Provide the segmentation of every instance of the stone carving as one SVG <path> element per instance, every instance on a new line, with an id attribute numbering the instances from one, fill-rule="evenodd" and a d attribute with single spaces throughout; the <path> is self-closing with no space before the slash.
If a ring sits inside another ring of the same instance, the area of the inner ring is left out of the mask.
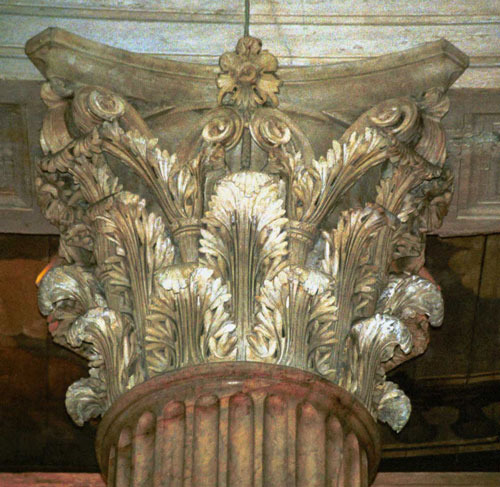
<path id="1" fill-rule="evenodd" d="M 418 276 L 424 262 L 425 234 L 441 224 L 451 197 L 452 178 L 445 164 L 445 135 L 440 123 L 449 106 L 442 89 L 429 89 L 421 98 L 401 97 L 381 102 L 360 116 L 326 154 L 318 157 L 306 135 L 278 106 L 277 61 L 255 38 L 242 38 L 234 52 L 222 55 L 217 81 L 219 106 L 207 113 L 196 135 L 178 157 L 161 147 L 139 114 L 126 99 L 101 86 L 67 86 L 53 79 L 43 87 L 42 96 L 49 109 L 40 135 L 44 156 L 39 162 L 36 183 L 40 205 L 47 219 L 60 229 L 62 265 L 49 271 L 40 284 L 40 308 L 51 320 L 54 339 L 90 360 L 90 377 L 79 381 L 68 389 L 67 409 L 78 424 L 104 413 L 121 394 L 154 376 L 185 367 L 212 362 L 250 361 L 289 366 L 319 374 L 355 395 L 372 414 L 399 431 L 409 418 L 410 404 L 403 392 L 385 378 L 385 371 L 426 350 L 429 325 L 440 326 L 444 306 L 437 285 Z M 144 199 L 121 179 L 124 171 L 134 174 Z M 227 160 L 236 147 L 241 147 L 241 165 L 237 171 Z M 265 155 L 265 165 L 256 163 L 251 150 L 261 150 Z"/>
<path id="2" fill-rule="evenodd" d="M 229 52 L 222 55 L 219 62 L 222 72 L 217 79 L 217 85 L 219 89 L 218 101 L 220 105 L 228 93 L 236 105 L 244 109 L 253 108 L 257 105 L 263 105 L 268 101 L 274 105 L 278 105 L 277 93 L 281 82 L 275 75 L 278 65 L 276 58 L 266 50 L 262 51 L 262 43 L 259 39 L 251 37 L 243 37 L 238 41 L 235 52 Z"/>

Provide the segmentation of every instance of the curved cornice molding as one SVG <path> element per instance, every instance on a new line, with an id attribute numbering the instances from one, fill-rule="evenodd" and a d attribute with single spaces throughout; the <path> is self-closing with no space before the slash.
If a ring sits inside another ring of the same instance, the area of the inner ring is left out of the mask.
<path id="1" fill-rule="evenodd" d="M 430 327 L 442 325 L 443 301 L 438 286 L 425 277 L 425 235 L 441 225 L 451 198 L 453 179 L 446 162 L 445 131 L 440 122 L 450 107 L 445 91 L 466 66 L 466 58 L 445 41 L 368 61 L 327 67 L 278 69 L 278 61 L 257 38 L 246 36 L 220 58 L 220 72 L 211 67 L 153 59 L 92 43 L 60 30 L 48 30 L 28 43 L 26 50 L 48 79 L 41 92 L 48 109 L 39 138 L 44 156 L 38 163 L 37 189 L 39 203 L 46 218 L 60 230 L 60 265 L 50 270 L 40 282 L 39 306 L 49 318 L 53 339 L 89 360 L 89 376 L 71 384 L 66 397 L 67 410 L 77 424 L 105 414 L 115 404 L 132 403 L 115 418 L 112 408 L 103 424 L 113 423 L 101 462 L 112 486 L 132 477 L 132 485 L 145 485 L 169 465 L 168 455 L 182 460 L 169 475 L 190 477 L 193 485 L 218 485 L 216 476 L 226 468 L 229 486 L 251 485 L 262 459 L 252 448 L 268 449 L 278 441 L 284 455 L 293 447 L 304 461 L 274 462 L 272 450 L 263 455 L 279 485 L 287 485 L 286 471 L 295 471 L 298 486 L 324 485 L 325 478 L 366 479 L 375 473 L 378 440 L 365 441 L 364 429 L 354 426 L 362 416 L 381 420 L 399 432 L 409 419 L 411 404 L 404 392 L 386 378 L 386 372 L 426 350 Z M 229 449 L 227 461 L 214 440 L 227 434 Z M 157 442 L 170 453 L 157 461 L 151 456 Z M 345 416 L 344 404 L 358 404 L 364 412 Z M 160 426 L 183 414 L 173 433 Z M 322 384 L 336 384 L 328 394 L 311 393 Z M 144 117 L 149 106 L 160 110 L 162 117 Z M 228 376 L 247 373 L 251 376 L 239 383 Z M 186 388 L 166 385 L 188 377 Z M 270 442 L 261 436 L 269 427 L 275 433 Z M 165 393 L 151 393 L 157 383 L 165 385 Z M 258 380 L 271 375 L 277 386 Z M 281 426 L 274 428 L 272 415 L 279 415 Z M 345 448 L 342 464 L 335 452 Z M 182 469 L 193 450 L 192 464 Z M 295 416 L 295 427 L 283 420 Z M 339 127 L 348 128 L 337 138 Z"/>
<path id="2" fill-rule="evenodd" d="M 351 123 L 361 112 L 389 97 L 418 95 L 433 86 L 446 91 L 467 68 L 469 61 L 468 56 L 446 40 L 442 39 L 399 52 L 364 60 L 327 65 L 295 67 L 280 67 L 277 73 L 283 84 L 280 93 L 281 107 L 303 107 L 313 112 L 335 112 L 347 123 Z M 132 52 L 91 41 L 59 28 L 49 28 L 26 42 L 26 54 L 47 79 L 59 78 L 74 84 L 93 84 L 112 89 L 122 95 L 136 99 L 176 105 L 180 97 L 183 104 L 208 107 L 215 103 L 214 81 L 219 70 L 217 66 L 180 62 Z"/>

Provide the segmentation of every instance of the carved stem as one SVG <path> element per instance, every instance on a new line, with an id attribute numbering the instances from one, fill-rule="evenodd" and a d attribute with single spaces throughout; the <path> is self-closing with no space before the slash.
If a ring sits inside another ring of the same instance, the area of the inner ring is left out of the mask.
<path id="1" fill-rule="evenodd" d="M 252 140 L 251 135 L 248 129 L 244 129 L 242 138 L 241 155 L 241 168 L 246 169 L 250 168 L 251 164 L 251 148 Z"/>
<path id="2" fill-rule="evenodd" d="M 295 220 L 289 220 L 287 227 L 287 232 L 289 243 L 289 255 L 290 263 L 301 266 L 305 265 L 308 256 L 314 244 L 317 229 L 316 225 L 308 224 L 308 223 Z"/>
<path id="3" fill-rule="evenodd" d="M 239 213 L 235 212 L 232 219 L 232 225 L 234 229 L 234 247 L 230 261 L 233 286 L 232 290 L 233 294 L 233 308 L 237 326 L 237 330 L 238 340 L 240 344 L 245 343 L 246 337 L 251 332 L 255 303 L 255 291 L 257 283 L 256 280 L 258 272 L 259 258 L 259 252 L 257 246 L 257 234 L 255 222 L 251 221 L 245 213 L 242 218 Z M 245 350 L 242 345 L 239 349 L 238 359 L 243 360 L 245 357 Z"/>
<path id="4" fill-rule="evenodd" d="M 311 297 L 303 287 L 297 280 L 289 280 L 288 304 L 284 312 L 284 328 L 288 331 L 285 342 L 285 346 L 282 354 L 283 358 L 281 362 L 286 365 L 291 365 L 303 369 L 307 369 L 307 362 L 309 347 L 303 345 L 308 343 L 308 327 L 310 315 L 310 305 Z"/>
<path id="5" fill-rule="evenodd" d="M 193 218 L 189 219 L 182 219 L 177 221 L 178 225 L 173 231 L 173 236 L 178 246 L 182 262 L 186 263 L 193 262 L 197 262 L 199 256 L 198 249 L 201 225 L 201 220 L 197 218 Z"/>
<path id="6" fill-rule="evenodd" d="M 137 159 L 127 150 L 110 141 L 104 141 L 103 146 L 104 150 L 121 161 L 125 163 L 137 173 L 146 183 L 151 189 L 158 200 L 158 202 L 166 218 L 167 222 L 171 223 L 178 214 L 177 208 L 169 196 L 165 191 L 161 183 L 156 177 L 152 168 Z"/>

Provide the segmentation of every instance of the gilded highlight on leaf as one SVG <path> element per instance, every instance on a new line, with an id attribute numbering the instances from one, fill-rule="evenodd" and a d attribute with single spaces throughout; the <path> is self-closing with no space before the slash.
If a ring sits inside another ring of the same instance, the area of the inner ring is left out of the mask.
<path id="1" fill-rule="evenodd" d="M 315 373 L 340 386 L 358 398 L 370 413 L 399 432 L 407 421 L 412 407 L 404 393 L 385 377 L 386 372 L 426 350 L 430 327 L 442 324 L 444 306 L 438 286 L 422 277 L 426 233 L 438 227 L 446 214 L 452 192 L 452 175 L 446 164 L 446 146 L 441 120 L 449 106 L 443 91 L 434 88 L 421 96 L 387 99 L 366 111 L 321 155 L 299 124 L 293 107 L 277 108 L 280 81 L 277 61 L 256 38 L 243 37 L 234 51 L 221 55 L 217 105 L 191 111 L 177 146 L 166 150 L 154 135 L 139 112 L 124 98 L 107 89 L 91 86 L 59 86 L 55 80 L 42 86 L 42 95 L 49 110 L 41 132 L 42 151 L 36 181 L 39 204 L 47 219 L 60 230 L 60 262 L 39 281 L 39 308 L 49 319 L 54 340 L 89 360 L 89 376 L 74 383 L 67 392 L 66 407 L 77 425 L 105 413 L 121 394 L 154 376 L 210 362 L 258 362 L 278 364 Z M 313 405 L 303 404 L 300 413 L 314 414 Z"/>

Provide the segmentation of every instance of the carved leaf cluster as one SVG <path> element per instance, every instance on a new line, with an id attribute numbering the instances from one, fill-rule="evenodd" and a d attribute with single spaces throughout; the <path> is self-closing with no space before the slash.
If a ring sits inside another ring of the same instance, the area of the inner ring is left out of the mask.
<path id="1" fill-rule="evenodd" d="M 146 333 L 146 344 L 148 367 L 153 375 L 182 367 L 187 365 L 219 360 L 230 360 L 234 358 L 236 350 L 235 325 L 230 321 L 225 305 L 231 298 L 226 285 L 223 286 L 221 278 L 213 278 L 213 269 L 182 264 L 177 266 L 172 266 L 159 276 L 155 294 L 151 304 Z"/>
<path id="2" fill-rule="evenodd" d="M 211 361 L 250 360 L 287 365 L 319 373 L 354 393 L 374 415 L 399 431 L 408 419 L 411 408 L 407 396 L 384 377 L 386 371 L 426 350 L 429 325 L 440 326 L 444 306 L 437 286 L 418 276 L 424 261 L 425 233 L 440 225 L 451 198 L 452 176 L 445 164 L 445 137 L 440 122 L 448 107 L 447 99 L 436 89 L 420 98 L 389 99 L 364 113 L 322 157 L 316 158 L 305 133 L 282 111 L 260 105 L 277 105 L 277 62 L 254 38 L 243 38 L 235 51 L 221 57 L 219 107 L 207 113 L 202 124 L 179 145 L 178 156 L 162 149 L 134 108 L 124 99 L 104 89 L 92 87 L 54 91 L 46 84 L 42 92 L 49 109 L 42 131 L 43 158 L 39 162 L 36 182 L 41 210 L 61 232 L 60 254 L 65 264 L 50 270 L 41 282 L 39 303 L 56 341 L 89 359 L 89 376 L 69 387 L 66 407 L 78 424 L 103 413 L 124 391 L 156 374 Z M 145 191 L 130 188 L 117 166 L 133 173 Z M 265 152 L 265 163 L 254 163 L 251 156 L 252 140 Z M 240 146 L 242 155 L 239 167 L 227 153 Z M 217 173 L 208 185 L 210 171 Z"/>
<path id="3" fill-rule="evenodd" d="M 250 347 L 249 359 L 293 366 L 304 369 L 311 369 L 328 376 L 330 373 L 331 357 L 336 339 L 334 332 L 337 308 L 335 304 L 335 298 L 330 288 L 330 278 L 321 272 L 292 265 L 283 270 L 272 279 L 265 281 L 257 298 L 260 308 L 256 317 L 256 324 L 248 338 Z"/>

